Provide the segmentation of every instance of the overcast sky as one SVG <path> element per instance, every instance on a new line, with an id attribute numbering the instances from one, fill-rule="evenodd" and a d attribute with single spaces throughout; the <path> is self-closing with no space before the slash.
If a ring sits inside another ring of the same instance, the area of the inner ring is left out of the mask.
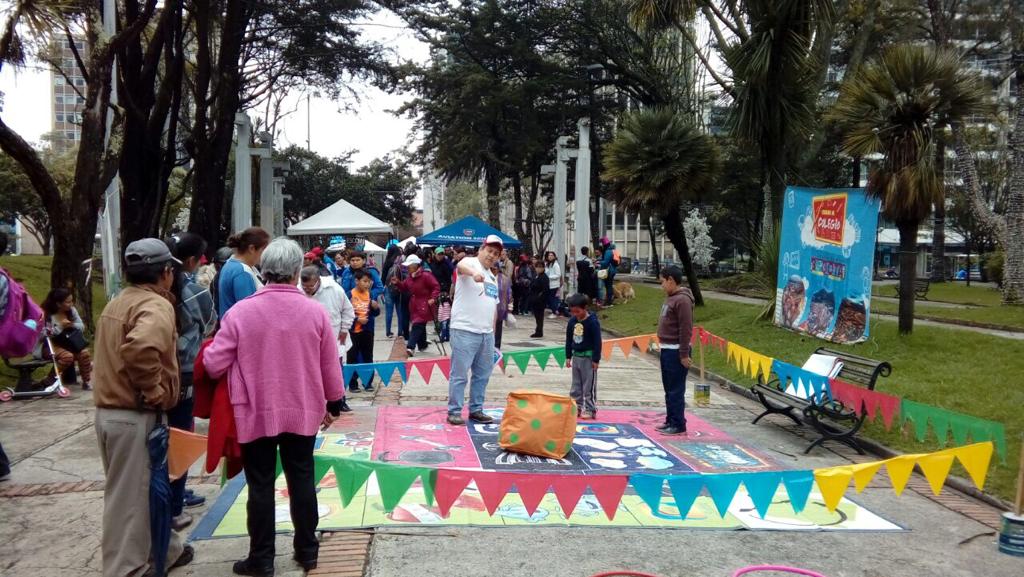
<path id="1" fill-rule="evenodd" d="M 368 85 L 356 86 L 361 96 L 360 102 L 350 104 L 354 111 L 343 112 L 341 104 L 313 97 L 308 117 L 305 98 L 294 97 L 291 107 L 296 111 L 283 120 L 279 141 L 280 149 L 292 143 L 305 146 L 307 138 L 307 120 L 311 120 L 309 135 L 312 150 L 324 156 L 333 157 L 353 148 L 359 151 L 353 158 L 355 167 L 364 165 L 373 159 L 405 146 L 410 136 L 412 120 L 399 118 L 388 112 L 401 106 L 411 96 L 406 94 L 387 94 Z M 38 143 L 41 136 L 51 130 L 50 74 L 46 68 L 36 65 L 16 71 L 7 65 L 0 72 L 0 89 L 4 94 L 3 121 L 28 141 Z M 414 38 L 411 32 L 404 28 L 402 21 L 389 12 L 381 12 L 362 28 L 365 36 L 389 45 L 404 59 L 425 62 L 429 56 L 428 47 Z"/>

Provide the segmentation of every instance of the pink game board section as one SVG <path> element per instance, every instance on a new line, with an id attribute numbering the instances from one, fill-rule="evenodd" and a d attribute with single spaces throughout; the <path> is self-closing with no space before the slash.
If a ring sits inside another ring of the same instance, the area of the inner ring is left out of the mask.
<path id="1" fill-rule="evenodd" d="M 480 462 L 466 428 L 448 425 L 445 420 L 447 413 L 446 407 L 381 406 L 378 411 L 372 456 L 373 460 L 438 467 L 453 467 L 480 468 Z"/>

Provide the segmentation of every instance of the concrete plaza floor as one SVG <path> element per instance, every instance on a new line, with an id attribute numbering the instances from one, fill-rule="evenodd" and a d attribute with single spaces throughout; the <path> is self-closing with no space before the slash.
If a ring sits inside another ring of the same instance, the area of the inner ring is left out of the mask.
<path id="1" fill-rule="evenodd" d="M 830 577 L 976 576 L 1013 577 L 1024 575 L 1024 560 L 997 553 L 992 524 L 997 512 L 947 488 L 942 501 L 931 498 L 924 479 L 916 475 L 903 495 L 896 498 L 883 472 L 856 500 L 874 512 L 908 529 L 899 533 L 724 531 L 565 527 L 525 528 L 432 527 L 381 528 L 366 536 L 370 549 L 343 566 L 324 562 L 316 575 L 418 576 L 587 576 L 618 568 L 674 577 L 694 576 L 725 577 L 746 564 L 779 563 L 814 569 Z M 13 463 L 12 479 L 0 484 L 0 574 L 6 577 L 97 576 L 101 573 L 100 542 L 103 476 L 93 426 L 91 395 L 76 389 L 72 398 L 0 403 L 0 439 Z M 714 385 L 711 406 L 688 409 L 747 445 L 759 448 L 787 467 L 811 468 L 864 460 L 844 448 L 819 449 L 804 457 L 809 434 L 780 419 L 769 419 L 756 426 L 749 424 L 757 408 L 748 400 Z M 600 366 L 599 397 L 601 407 L 662 407 L 660 375 L 653 358 L 635 351 L 627 360 L 617 351 Z M 397 381 L 373 394 L 361 393 L 350 396 L 352 406 L 367 411 L 374 404 L 442 405 L 447 400 L 447 381 L 436 375 L 429 384 L 416 377 L 402 387 Z M 247 538 L 195 541 L 196 561 L 170 575 L 231 576 L 231 563 L 247 554 Z M 492 375 L 487 396 L 489 405 L 501 406 L 510 389 L 533 388 L 567 393 L 569 371 L 551 368 L 543 372 L 533 367 L 523 376 L 515 369 Z M 529 339 L 533 321 L 521 316 L 519 329 L 506 329 L 503 350 L 558 345 L 564 332 L 564 320 L 547 320 L 546 340 Z M 208 497 L 208 505 L 190 511 L 199 519 L 221 490 L 215 477 L 197 475 L 190 480 L 195 491 Z M 278 537 L 277 575 L 302 575 L 291 561 L 290 535 Z M 381 361 L 405 349 L 387 340 L 379 329 L 375 356 Z M 438 354 L 433 344 L 424 357 Z"/>

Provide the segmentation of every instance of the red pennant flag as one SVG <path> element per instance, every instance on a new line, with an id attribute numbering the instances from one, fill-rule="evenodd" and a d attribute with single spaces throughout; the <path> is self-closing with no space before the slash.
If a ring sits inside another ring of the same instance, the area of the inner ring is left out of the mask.
<path id="1" fill-rule="evenodd" d="M 474 481 L 489 514 L 493 516 L 496 510 L 512 486 L 515 480 L 515 475 L 511 473 L 488 471 L 475 471 L 473 474 Z"/>
<path id="2" fill-rule="evenodd" d="M 439 469 L 437 472 L 437 477 L 435 489 L 435 500 L 443 518 L 448 518 L 451 507 L 465 489 L 472 478 L 473 473 L 469 471 Z"/>
<path id="3" fill-rule="evenodd" d="M 523 503 L 528 515 L 532 517 L 546 493 L 550 485 L 550 479 L 544 475 L 522 474 L 514 475 L 516 489 Z"/>
<path id="4" fill-rule="evenodd" d="M 888 431 L 892 426 L 893 422 L 900 409 L 901 401 L 899 397 L 871 391 L 872 395 L 877 401 L 880 406 L 885 427 Z"/>
<path id="5" fill-rule="evenodd" d="M 555 494 L 563 513 L 563 516 L 567 519 L 571 517 L 580 499 L 587 488 L 588 482 L 588 477 L 584 475 L 559 475 L 551 477 L 551 487 Z"/>
<path id="6" fill-rule="evenodd" d="M 589 482 L 590 487 L 606 514 L 609 520 L 613 520 L 621 499 L 630 478 L 625 475 L 596 475 L 585 477 Z"/>
<path id="7" fill-rule="evenodd" d="M 861 388 L 837 379 L 830 379 L 830 382 L 833 398 L 841 402 L 846 406 L 851 408 L 857 415 L 861 415 L 865 409 L 865 405 Z M 869 402 L 866 407 L 867 413 L 871 419 L 874 415 L 874 410 Z"/>
<path id="8" fill-rule="evenodd" d="M 451 358 L 443 358 L 441 359 L 437 359 L 433 361 L 435 368 L 440 370 L 446 379 L 450 379 L 451 365 Z"/>

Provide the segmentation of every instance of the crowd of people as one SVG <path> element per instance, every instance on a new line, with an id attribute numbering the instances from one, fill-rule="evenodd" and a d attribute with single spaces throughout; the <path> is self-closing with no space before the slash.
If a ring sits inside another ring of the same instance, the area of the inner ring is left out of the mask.
<path id="1" fill-rule="evenodd" d="M 383 313 L 385 336 L 404 339 L 410 357 L 428 349 L 427 328 L 432 323 L 438 340 L 452 345 L 447 424 L 465 426 L 464 401 L 469 386 L 468 421 L 492 423 L 483 405 L 504 326 L 514 324 L 516 315 L 533 314 L 537 323 L 533 338 L 543 337 L 544 317 L 568 316 L 565 338 L 566 365 L 572 369 L 571 393 L 581 419 L 597 418 L 597 375 L 602 351 L 601 326 L 593 310 L 604 284 L 604 307 L 612 303 L 611 281 L 619 259 L 612 243 L 602 243 L 593 262 L 586 248 L 577 264 L 579 293 L 565 297 L 561 266 L 552 251 L 540 258 L 510 254 L 497 235 L 488 236 L 478 248 L 389 245 L 381 267 L 358 247 L 303 248 L 287 237 L 272 239 L 265 230 L 253 227 L 232 235 L 207 263 L 208 245 L 200 236 L 185 232 L 164 240 L 149 238 L 134 241 L 125 248 L 123 263 L 127 285 L 98 317 L 91 357 L 84 341 L 83 324 L 70 290 L 57 287 L 46 297 L 43 336 L 60 371 L 76 366 L 84 389 L 91 389 L 96 408 L 95 425 L 105 475 L 102 547 L 104 576 L 153 575 L 149 492 L 152 473 L 147 438 L 159 423 L 192 431 L 195 417 L 210 418 L 208 464 L 224 458 L 229 475 L 244 470 L 248 487 L 249 554 L 232 567 L 237 575 L 273 576 L 275 551 L 274 483 L 279 462 L 287 481 L 294 532 L 293 559 L 307 572 L 318 566 L 317 509 L 313 453 L 315 436 L 350 409 L 345 394 L 373 390 L 372 378 L 355 375 L 343 383 L 343 364 L 373 363 L 376 318 Z M 665 435 L 686 432 L 683 408 L 693 300 L 677 267 L 667 267 L 660 276 L 667 296 L 658 327 L 666 405 Z M 191 563 L 195 552 L 178 533 L 193 521 L 183 507 L 201 504 L 204 499 L 186 490 L 186 475 L 171 483 L 170 540 L 165 564 L 171 568 Z M 8 277 L 0 268 L 0 319 L 4 318 Z M 0 447 L 0 469 L 8 465 Z"/>

